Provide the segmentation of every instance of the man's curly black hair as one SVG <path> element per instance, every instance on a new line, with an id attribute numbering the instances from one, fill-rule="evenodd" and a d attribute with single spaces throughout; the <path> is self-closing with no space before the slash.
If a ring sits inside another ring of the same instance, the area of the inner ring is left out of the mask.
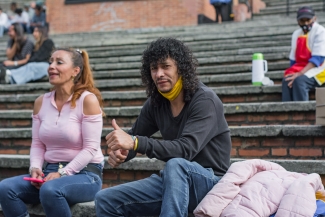
<path id="1" fill-rule="evenodd" d="M 192 97 L 196 91 L 198 87 L 198 80 L 196 70 L 198 63 L 197 59 L 193 55 L 190 49 L 182 42 L 176 39 L 172 38 L 159 38 L 158 40 L 151 42 L 147 48 L 143 53 L 142 57 L 142 61 L 141 72 L 142 82 L 146 87 L 146 93 L 148 97 L 151 97 L 151 104 L 155 106 L 159 105 L 162 101 L 163 97 L 158 91 L 156 86 L 151 76 L 151 66 L 157 66 L 161 62 L 165 60 L 169 57 L 173 59 L 177 66 L 178 72 L 182 77 L 183 81 L 184 99 L 185 102 L 190 101 Z"/>

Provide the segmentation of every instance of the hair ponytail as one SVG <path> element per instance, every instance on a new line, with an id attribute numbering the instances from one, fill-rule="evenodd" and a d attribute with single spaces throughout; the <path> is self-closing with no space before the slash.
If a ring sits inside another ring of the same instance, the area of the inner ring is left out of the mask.
<path id="1" fill-rule="evenodd" d="M 76 101 L 81 95 L 86 90 L 94 94 L 97 98 L 102 109 L 103 111 L 103 102 L 101 94 L 99 90 L 95 87 L 95 83 L 93 78 L 93 74 L 90 66 L 88 53 L 84 50 L 80 51 L 74 51 L 79 53 L 77 54 L 81 56 L 83 61 L 83 66 L 80 67 L 80 71 L 79 73 L 74 80 L 75 84 L 73 88 L 73 94 L 71 102 L 71 106 L 74 107 L 76 106 Z M 103 117 L 106 114 L 102 111 Z"/>

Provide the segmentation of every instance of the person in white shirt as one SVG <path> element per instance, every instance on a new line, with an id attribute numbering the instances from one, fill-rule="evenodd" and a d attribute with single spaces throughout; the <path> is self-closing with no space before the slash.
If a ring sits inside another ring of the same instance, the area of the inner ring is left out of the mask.
<path id="1" fill-rule="evenodd" d="M 19 8 L 15 10 L 16 15 L 14 17 L 11 22 L 12 23 L 19 23 L 23 26 L 24 30 L 24 32 L 27 32 L 27 30 L 29 27 L 29 22 L 30 24 L 28 13 L 27 13 L 21 9 Z"/>
<path id="2" fill-rule="evenodd" d="M 12 2 L 10 5 L 10 10 L 7 11 L 7 15 L 10 21 L 11 20 L 12 20 L 15 15 L 15 11 L 17 8 L 17 3 L 16 2 Z"/>
<path id="3" fill-rule="evenodd" d="M 293 101 L 309 101 L 309 91 L 324 84 L 325 82 L 325 28 L 317 22 L 314 10 L 308 6 L 302 6 L 297 13 L 297 21 L 300 28 L 293 32 L 292 36 L 291 49 L 289 57 L 290 61 L 290 67 L 285 70 L 284 77 L 282 83 L 282 102 Z"/>
<path id="4" fill-rule="evenodd" d="M 6 31 L 8 28 L 10 23 L 9 23 L 7 14 L 2 11 L 2 8 L 0 8 L 0 37 L 2 37 L 5 30 Z"/>

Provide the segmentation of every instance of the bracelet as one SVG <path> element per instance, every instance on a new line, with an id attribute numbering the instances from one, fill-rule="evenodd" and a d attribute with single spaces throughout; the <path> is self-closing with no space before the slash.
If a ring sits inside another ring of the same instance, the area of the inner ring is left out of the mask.
<path id="1" fill-rule="evenodd" d="M 40 169 L 35 167 L 30 167 L 29 172 L 30 175 L 32 175 L 32 170 L 35 169 Z"/>
<path id="2" fill-rule="evenodd" d="M 14 61 L 14 65 L 17 66 L 18 64 L 18 62 L 16 61 Z"/>
<path id="3" fill-rule="evenodd" d="M 135 140 L 134 151 L 136 151 L 138 147 L 138 139 L 137 136 Z"/>
<path id="4" fill-rule="evenodd" d="M 134 142 L 134 146 L 133 150 L 136 150 L 138 146 L 138 138 L 135 136 L 131 135 L 131 137 Z"/>
<path id="5" fill-rule="evenodd" d="M 59 170 L 58 168 L 58 173 L 60 174 L 60 178 L 61 177 L 67 176 L 67 174 L 65 170 L 62 169 L 64 168 L 60 168 Z"/>

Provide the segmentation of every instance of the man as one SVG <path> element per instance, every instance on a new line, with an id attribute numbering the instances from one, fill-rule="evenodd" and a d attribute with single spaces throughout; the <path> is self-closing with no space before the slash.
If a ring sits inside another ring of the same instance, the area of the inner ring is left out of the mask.
<path id="1" fill-rule="evenodd" d="M 15 11 L 16 14 L 11 21 L 13 23 L 20 23 L 22 26 L 24 30 L 24 32 L 28 32 L 27 31 L 29 27 L 29 20 L 28 13 L 27 13 L 21 9 L 19 8 L 18 7 Z"/>
<path id="2" fill-rule="evenodd" d="M 161 38 L 150 44 L 143 54 L 141 71 L 142 81 L 146 88 L 148 99 L 145 103 L 137 119 L 128 134 L 121 130 L 113 119 L 112 124 L 115 130 L 106 136 L 109 152 L 109 158 L 108 162 L 112 167 L 116 167 L 122 163 L 135 157 L 137 153 L 145 154 L 150 158 L 156 158 L 166 162 L 165 168 L 160 172 L 160 176 L 154 175 L 148 178 L 105 189 L 98 193 L 95 199 L 97 216 L 152 216 L 179 217 L 186 216 L 195 209 L 198 204 L 208 192 L 226 172 L 229 166 L 231 145 L 230 133 L 224 115 L 223 104 L 214 92 L 198 80 L 196 72 L 197 62 L 189 49 L 180 41 L 170 38 Z M 161 133 L 163 140 L 150 138 L 157 130 Z"/>
<path id="3" fill-rule="evenodd" d="M 32 3 L 28 4 L 25 3 L 24 6 L 24 12 L 27 13 L 29 21 L 29 23 L 34 16 L 34 12 L 35 13 L 34 9 L 30 7 L 32 6 L 29 6 L 33 4 Z"/>
<path id="4" fill-rule="evenodd" d="M 325 57 L 325 28 L 317 23 L 315 14 L 312 8 L 305 5 L 298 10 L 297 15 L 298 24 L 301 28 L 295 31 L 292 36 L 290 59 L 290 67 L 285 72 L 282 84 L 282 101 L 308 101 L 309 99 L 308 91 L 325 83 L 325 64 L 323 64 Z"/>
<path id="5" fill-rule="evenodd" d="M 46 16 L 44 12 L 43 13 L 43 9 L 42 6 L 37 4 L 35 7 L 33 19 L 32 17 L 30 25 L 30 30 L 31 34 L 33 32 L 35 27 L 38 26 L 45 26 L 46 24 Z"/>
<path id="6" fill-rule="evenodd" d="M 15 2 L 11 2 L 10 5 L 10 10 L 7 11 L 7 15 L 10 20 L 12 20 L 15 15 L 16 15 L 15 11 L 17 8 L 17 3 Z"/>
<path id="7" fill-rule="evenodd" d="M 219 17 L 220 14 L 222 22 L 226 21 L 230 21 L 231 20 L 230 16 L 232 4 L 232 1 L 230 0 L 210 0 L 210 4 L 215 8 L 216 14 L 216 22 L 220 22 Z"/>

